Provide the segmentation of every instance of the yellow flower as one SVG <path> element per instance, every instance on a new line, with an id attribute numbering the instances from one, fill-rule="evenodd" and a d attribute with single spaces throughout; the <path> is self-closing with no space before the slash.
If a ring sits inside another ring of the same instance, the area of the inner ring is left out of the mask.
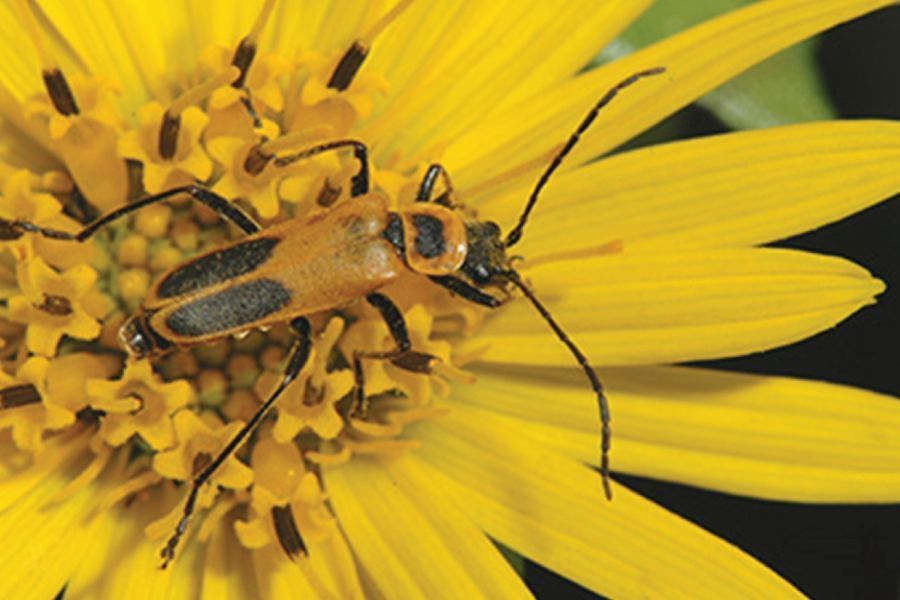
<path id="1" fill-rule="evenodd" d="M 900 412 L 895 399 L 858 389 L 788 378 L 729 374 L 671 364 L 760 352 L 820 333 L 871 302 L 885 287 L 866 270 L 842 258 L 763 246 L 866 209 L 900 189 L 900 124 L 883 121 L 825 122 L 716 136 L 599 157 L 752 65 L 820 31 L 892 3 L 887 0 L 772 0 L 753 3 L 592 71 L 581 68 L 650 4 L 649 0 L 577 0 L 561 3 L 463 0 L 444 7 L 425 1 L 159 3 L 23 1 L 2 3 L 4 61 L 0 62 L 0 226 L 5 307 L 1 314 L 0 426 L 13 434 L 0 438 L 0 566 L 0 596 L 46 598 L 197 597 L 411 598 L 530 597 L 521 578 L 494 541 L 596 592 L 612 597 L 792 597 L 800 594 L 790 583 L 735 547 L 616 483 L 607 501 L 598 472 L 600 433 L 595 397 L 572 355 L 513 287 L 498 310 L 480 309 L 409 271 L 381 291 L 395 302 L 416 352 L 391 362 L 365 358 L 396 344 L 378 311 L 362 302 L 311 314 L 312 355 L 268 418 L 231 454 L 219 455 L 278 384 L 297 337 L 287 325 L 184 349 L 150 361 L 128 361 L 116 338 L 147 343 L 155 279 L 177 262 L 235 239 L 236 232 L 204 208 L 177 201 L 113 223 L 93 237 L 94 256 L 76 243 L 60 208 L 83 198 L 103 211 L 194 180 L 266 220 L 311 219 L 364 198 L 349 198 L 358 164 L 346 150 L 291 163 L 292 153 L 334 139 L 355 139 L 367 146 L 374 185 L 396 211 L 408 207 L 428 166 L 438 161 L 449 172 L 456 215 L 512 226 L 535 182 L 602 93 L 632 74 L 661 66 L 665 73 L 642 79 L 605 107 L 543 191 L 514 258 L 515 268 L 600 372 L 612 407 L 613 470 L 759 498 L 822 503 L 896 502 L 900 497 Z M 160 570 L 160 550 L 180 522 L 193 479 L 210 469 L 171 565 Z"/>
<path id="2" fill-rule="evenodd" d="M 54 271 L 41 257 L 29 256 L 30 252 L 24 251 L 19 253 L 18 281 L 22 294 L 8 299 L 8 319 L 27 325 L 24 343 L 30 352 L 47 356 L 55 355 L 60 338 L 66 335 L 85 340 L 95 339 L 100 334 L 100 323 L 87 310 L 97 276 L 96 272 L 88 265 L 79 265 L 60 273 Z"/>
<path id="3" fill-rule="evenodd" d="M 158 451 L 168 450 L 176 445 L 175 427 L 170 418 L 177 410 L 192 401 L 193 389 L 185 380 L 162 385 L 154 375 L 149 361 L 144 360 L 127 364 L 124 372 L 119 380 L 92 379 L 87 381 L 85 390 L 92 408 L 104 411 L 106 415 L 101 424 L 99 434 L 109 445 L 120 446 L 133 435 L 139 435 L 149 446 Z"/>

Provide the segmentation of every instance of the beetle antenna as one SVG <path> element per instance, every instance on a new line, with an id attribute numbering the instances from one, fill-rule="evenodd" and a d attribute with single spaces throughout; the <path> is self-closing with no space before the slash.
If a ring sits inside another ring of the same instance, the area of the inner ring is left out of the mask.
<path id="1" fill-rule="evenodd" d="M 591 126 L 600 111 L 613 100 L 620 91 L 643 78 L 660 74 L 666 71 L 664 67 L 657 67 L 635 73 L 616 84 L 606 92 L 588 113 L 574 132 L 544 171 L 534 188 L 516 226 L 509 232 L 504 243 L 507 248 L 512 246 L 520 240 L 526 222 L 538 199 L 540 193 L 555 172 L 580 139 L 581 135 Z"/>
<path id="2" fill-rule="evenodd" d="M 551 328 L 560 340 L 569 350 L 583 370 L 596 394 L 601 424 L 601 451 L 600 470 L 605 494 L 608 500 L 612 498 L 609 468 L 609 456 L 611 445 L 611 418 L 608 402 L 603 390 L 603 386 L 598 376 L 586 357 L 551 315 L 549 311 L 538 299 L 522 280 L 520 275 L 514 270 L 504 271 L 502 275 L 521 291 Z"/>

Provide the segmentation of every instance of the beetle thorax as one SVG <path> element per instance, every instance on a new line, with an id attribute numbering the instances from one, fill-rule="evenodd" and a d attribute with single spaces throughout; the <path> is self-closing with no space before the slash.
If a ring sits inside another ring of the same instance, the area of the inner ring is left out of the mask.
<path id="1" fill-rule="evenodd" d="M 410 269 L 416 272 L 428 275 L 445 275 L 454 273 L 461 267 L 466 257 L 468 246 L 465 225 L 460 216 L 450 208 L 435 204 L 419 203 L 407 208 L 398 214 L 402 227 L 402 247 L 405 262 Z"/>

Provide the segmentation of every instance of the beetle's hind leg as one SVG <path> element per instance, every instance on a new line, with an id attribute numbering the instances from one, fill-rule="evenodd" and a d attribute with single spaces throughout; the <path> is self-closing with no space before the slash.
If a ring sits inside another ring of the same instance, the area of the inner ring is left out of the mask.
<path id="1" fill-rule="evenodd" d="M 405 321 L 399 309 L 388 297 L 378 293 L 371 293 L 365 297 L 368 303 L 378 310 L 388 327 L 390 333 L 396 344 L 395 349 L 384 351 L 356 351 L 353 355 L 353 366 L 355 389 L 354 403 L 349 415 L 356 417 L 364 417 L 368 408 L 364 385 L 364 376 L 362 368 L 362 360 L 389 360 L 396 366 L 407 370 L 419 373 L 430 373 L 433 365 L 439 359 L 432 355 L 411 350 L 411 343 Z"/>
<path id="2" fill-rule="evenodd" d="M 203 485 L 207 483 L 216 471 L 240 446 L 253 432 L 285 389 L 301 372 L 309 357 L 311 346 L 311 328 L 307 319 L 302 316 L 291 321 L 291 326 L 298 335 L 297 341 L 290 355 L 281 383 L 234 437 L 224 446 L 208 465 L 193 478 L 190 491 L 184 506 L 182 516 L 173 533 L 160 553 L 162 560 L 161 568 L 165 569 L 174 557 L 175 551 L 192 517 L 199 492 Z"/>

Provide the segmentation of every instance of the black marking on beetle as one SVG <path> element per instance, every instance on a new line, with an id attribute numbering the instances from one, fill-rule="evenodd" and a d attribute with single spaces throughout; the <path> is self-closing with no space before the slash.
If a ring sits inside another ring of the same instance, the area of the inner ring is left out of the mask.
<path id="1" fill-rule="evenodd" d="M 271 514 L 279 542 L 282 548 L 288 556 L 292 559 L 301 554 L 308 557 L 308 551 L 297 526 L 289 505 L 272 506 Z"/>
<path id="2" fill-rule="evenodd" d="M 158 284 L 157 295 L 161 298 L 172 298 L 188 294 L 218 284 L 230 281 L 237 277 L 251 272 L 268 260 L 275 246 L 280 242 L 280 238 L 270 237 L 264 237 L 237 243 L 233 245 L 193 259 L 166 275 Z"/>
<path id="3" fill-rule="evenodd" d="M 278 311 L 291 301 L 291 293 L 280 282 L 270 279 L 259 279 L 232 286 L 210 295 L 183 304 L 173 311 L 166 319 L 166 324 L 175 334 L 188 337 L 194 337 L 217 334 L 252 324 Z"/>
<path id="4" fill-rule="evenodd" d="M 41 401 L 41 397 L 36 387 L 31 384 L 22 384 L 13 386 L 0 390 L 0 408 L 12 408 L 34 404 Z"/>
<path id="5" fill-rule="evenodd" d="M 352 45 L 343 56 L 334 71 L 327 85 L 328 88 L 343 92 L 349 87 L 365 59 L 369 50 L 356 41 Z"/>
<path id="6" fill-rule="evenodd" d="M 428 259 L 437 257 L 445 252 L 444 226 L 441 220 L 429 215 L 412 215 L 413 223 L 416 229 L 415 248 L 416 252 L 423 257 Z"/>
<path id="7" fill-rule="evenodd" d="M 396 212 L 390 212 L 388 218 L 388 223 L 381 235 L 390 242 L 401 256 L 404 252 L 405 248 L 403 226 L 401 218 Z"/>

